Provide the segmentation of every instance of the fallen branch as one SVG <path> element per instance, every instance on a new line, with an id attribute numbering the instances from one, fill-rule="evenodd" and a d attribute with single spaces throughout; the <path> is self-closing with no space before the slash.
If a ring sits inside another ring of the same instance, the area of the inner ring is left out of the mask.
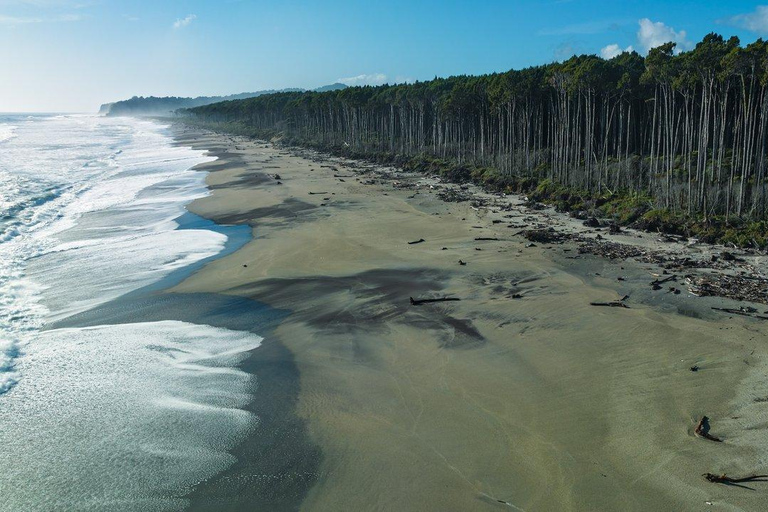
<path id="1" fill-rule="evenodd" d="M 426 241 L 422 238 L 421 239 L 414 241 L 408 242 L 409 245 L 412 245 L 422 243 Z"/>
<path id="2" fill-rule="evenodd" d="M 703 416 L 696 426 L 694 432 L 697 436 L 716 442 L 722 442 L 722 439 L 712 436 L 709 432 L 710 428 L 709 423 L 709 419 L 707 416 Z"/>
<path id="3" fill-rule="evenodd" d="M 452 298 L 444 297 L 446 298 L 428 299 L 414 299 L 413 297 L 409 297 L 411 305 L 419 305 L 429 303 L 441 302 L 454 301 L 460 301 L 460 298 Z"/>
<path id="4" fill-rule="evenodd" d="M 500 239 L 493 237 L 478 237 L 473 240 L 477 241 L 497 241 Z"/>
<path id="5" fill-rule="evenodd" d="M 662 279 L 657 279 L 650 283 L 651 286 L 660 288 L 660 285 L 666 283 L 670 281 L 676 281 L 678 276 L 674 275 L 670 275 L 669 277 Z"/>
<path id="6" fill-rule="evenodd" d="M 323 195 L 328 194 L 328 192 L 308 192 L 309 195 Z"/>
<path id="7" fill-rule="evenodd" d="M 718 483 L 733 484 L 756 481 L 766 481 L 765 478 L 768 478 L 768 475 L 757 475 L 757 474 L 745 477 L 739 478 L 728 477 L 726 474 L 718 475 L 710 473 L 706 473 L 702 475 L 709 481 L 713 483 Z"/>

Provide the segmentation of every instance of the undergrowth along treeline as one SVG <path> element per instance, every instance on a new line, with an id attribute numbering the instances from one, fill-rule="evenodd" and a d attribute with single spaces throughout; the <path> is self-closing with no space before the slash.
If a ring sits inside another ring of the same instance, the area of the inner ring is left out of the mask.
<path id="1" fill-rule="evenodd" d="M 497 188 L 528 192 L 570 211 L 597 208 L 625 223 L 640 222 L 649 227 L 744 245 L 767 245 L 768 187 L 766 183 L 768 110 L 768 44 L 761 39 L 743 47 L 735 36 L 729 39 L 710 33 L 692 51 L 677 53 L 673 42 L 652 49 L 645 58 L 632 51 L 607 60 L 591 55 L 576 56 L 564 62 L 482 76 L 461 76 L 393 86 L 357 87 L 322 93 L 281 93 L 202 106 L 180 112 L 208 125 L 263 138 L 279 135 L 287 142 L 361 158 L 454 176 L 454 182 L 469 179 Z"/>

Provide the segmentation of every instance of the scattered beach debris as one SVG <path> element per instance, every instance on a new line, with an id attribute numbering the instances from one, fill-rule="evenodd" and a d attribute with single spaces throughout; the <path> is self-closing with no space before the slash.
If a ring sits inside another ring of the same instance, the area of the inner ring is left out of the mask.
<path id="1" fill-rule="evenodd" d="M 698 365 L 694 365 L 689 368 L 691 372 L 698 372 L 700 368 Z"/>
<path id="2" fill-rule="evenodd" d="M 555 231 L 553 227 L 548 229 L 539 229 L 527 230 L 523 232 L 524 237 L 532 242 L 545 243 L 562 243 L 569 238 L 567 236 Z"/>
<path id="3" fill-rule="evenodd" d="M 463 261 L 461 259 L 458 261 L 459 265 L 464 266 L 467 264 L 467 263 Z"/>
<path id="4" fill-rule="evenodd" d="M 414 299 L 413 297 L 409 297 L 411 305 L 419 305 L 428 303 L 445 302 L 456 301 L 460 301 L 460 298 L 455 298 L 447 297 L 431 299 Z"/>
<path id="5" fill-rule="evenodd" d="M 731 298 L 740 301 L 747 301 L 757 303 L 768 304 L 768 279 L 757 275 L 749 275 L 714 274 L 710 273 L 703 276 L 691 277 L 686 278 L 691 287 L 691 292 L 698 296 L 717 296 Z"/>
<path id="6" fill-rule="evenodd" d="M 722 439 L 716 437 L 710 434 L 710 428 L 709 419 L 707 416 L 703 416 L 699 421 L 696 426 L 694 430 L 695 435 L 711 441 L 718 442 L 722 442 Z"/>
<path id="7" fill-rule="evenodd" d="M 413 245 L 418 244 L 425 242 L 425 239 L 421 238 L 419 240 L 413 241 L 408 242 L 409 245 Z"/>

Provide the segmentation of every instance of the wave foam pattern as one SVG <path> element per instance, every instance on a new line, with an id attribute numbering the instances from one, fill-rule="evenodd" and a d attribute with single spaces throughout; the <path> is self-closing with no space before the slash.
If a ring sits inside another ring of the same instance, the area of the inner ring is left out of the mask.
<path id="1" fill-rule="evenodd" d="M 253 334 L 172 321 L 46 331 L 29 346 L 19 364 L 25 378 L 0 401 L 0 511 L 75 510 L 177 510 L 185 507 L 184 495 L 197 483 L 230 466 L 235 460 L 228 452 L 256 426 L 259 419 L 241 408 L 250 401 L 256 385 L 254 377 L 236 368 L 248 352 L 260 344 L 261 338 Z"/>
<path id="2" fill-rule="evenodd" d="M 173 146 L 163 127 L 148 121 L 87 116 L 20 116 L 0 118 L 0 137 L 6 134 L 0 153 L 0 395 L 14 387 L 21 375 L 15 362 L 45 323 L 77 313 L 153 282 L 177 268 L 216 254 L 224 247 L 226 236 L 203 230 L 178 230 L 174 219 L 183 213 L 185 204 L 206 194 L 202 173 L 190 170 L 196 164 L 211 160 L 200 151 Z"/>

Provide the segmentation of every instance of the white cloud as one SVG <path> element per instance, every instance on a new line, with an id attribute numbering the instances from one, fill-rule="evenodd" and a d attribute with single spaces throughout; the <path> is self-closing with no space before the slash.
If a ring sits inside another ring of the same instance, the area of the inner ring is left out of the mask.
<path id="1" fill-rule="evenodd" d="M 682 30 L 678 32 L 673 29 L 662 22 L 653 22 L 647 18 L 639 20 L 640 27 L 637 34 L 638 46 L 646 52 L 657 47 L 669 42 L 677 42 L 676 53 L 691 48 L 691 44 L 687 39 L 687 35 L 686 31 Z"/>
<path id="2" fill-rule="evenodd" d="M 768 35 L 768 6 L 757 6 L 754 12 L 738 15 L 718 21 L 754 32 L 761 35 Z"/>
<path id="3" fill-rule="evenodd" d="M 188 26 L 198 17 L 194 14 L 190 14 L 183 18 L 178 19 L 174 22 L 173 27 L 175 29 L 179 29 Z"/>
<path id="4" fill-rule="evenodd" d="M 378 85 L 384 84 L 387 80 L 387 75 L 380 73 L 375 73 L 373 74 L 361 74 L 353 77 L 341 78 L 336 81 L 349 86 Z"/>
<path id="5" fill-rule="evenodd" d="M 609 60 L 618 56 L 624 53 L 634 51 L 634 49 L 631 45 L 624 49 L 623 49 L 617 44 L 610 44 L 601 49 L 600 53 L 603 59 Z"/>

